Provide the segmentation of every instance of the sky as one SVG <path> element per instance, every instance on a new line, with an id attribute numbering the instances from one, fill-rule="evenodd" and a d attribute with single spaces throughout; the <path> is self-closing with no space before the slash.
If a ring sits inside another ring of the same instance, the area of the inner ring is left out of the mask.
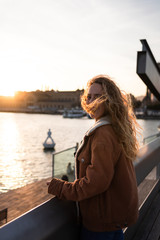
<path id="1" fill-rule="evenodd" d="M 54 90 L 67 91 L 85 88 L 87 81 L 96 75 L 103 74 L 107 74 L 116 82 L 120 89 L 137 96 L 145 95 L 146 91 L 146 86 L 136 73 L 136 69 L 137 51 L 143 50 L 139 39 L 146 39 L 157 62 L 160 62 L 160 0 L 57 0 L 0 0 L 0 95 L 14 95 L 14 91 Z"/>

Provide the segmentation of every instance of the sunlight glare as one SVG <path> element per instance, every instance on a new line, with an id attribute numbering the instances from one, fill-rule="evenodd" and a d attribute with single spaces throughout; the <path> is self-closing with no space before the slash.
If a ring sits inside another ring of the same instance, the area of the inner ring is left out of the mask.
<path id="1" fill-rule="evenodd" d="M 4 83 L 0 90 L 0 96 L 11 96 L 11 97 L 15 96 L 16 88 L 16 87 L 13 83 L 8 86 L 6 82 L 6 86 Z"/>
<path id="2" fill-rule="evenodd" d="M 3 165 L 3 171 L 1 174 L 1 180 L 3 184 L 3 190 L 8 189 L 12 189 L 16 187 L 17 189 L 18 185 L 14 186 L 18 179 L 18 183 L 19 187 L 21 186 L 20 181 L 21 183 L 21 179 L 23 176 L 23 170 L 21 164 L 19 160 L 19 154 L 17 150 L 18 148 L 19 137 L 19 133 L 16 125 L 14 121 L 15 120 L 11 118 L 7 121 L 3 122 L 3 124 L 1 127 L 1 135 L 0 144 L 3 145 L 3 148 L 6 153 L 1 160 L 1 164 Z"/>

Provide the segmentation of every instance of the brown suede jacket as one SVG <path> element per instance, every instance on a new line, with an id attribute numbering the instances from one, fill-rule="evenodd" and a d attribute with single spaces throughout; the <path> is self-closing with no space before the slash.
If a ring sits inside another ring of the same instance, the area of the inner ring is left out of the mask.
<path id="1" fill-rule="evenodd" d="M 100 119 L 91 130 L 87 132 L 81 145 L 76 154 L 77 179 L 73 183 L 53 178 L 49 186 L 48 191 L 51 194 L 55 195 L 60 199 L 70 200 L 79 202 L 80 211 L 83 225 L 89 230 L 94 231 L 112 231 L 120 229 L 135 223 L 138 217 L 138 199 L 136 179 L 133 165 L 131 161 L 126 158 L 114 132 L 111 125 L 106 119 Z"/>

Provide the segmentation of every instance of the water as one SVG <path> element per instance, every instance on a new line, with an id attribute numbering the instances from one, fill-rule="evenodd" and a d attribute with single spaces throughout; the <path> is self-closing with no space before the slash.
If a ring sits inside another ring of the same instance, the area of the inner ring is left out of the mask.
<path id="1" fill-rule="evenodd" d="M 86 117 L 81 119 L 65 119 L 60 115 L 31 114 L 13 113 L 0 113 L 0 192 L 5 192 L 10 189 L 14 189 L 35 181 L 46 178 L 51 177 L 52 173 L 52 152 L 44 152 L 42 144 L 45 140 L 47 136 L 47 132 L 49 128 L 51 129 L 53 138 L 56 143 L 55 151 L 60 151 L 72 147 L 81 140 L 85 132 L 93 125 L 94 121 Z M 137 120 L 143 129 L 143 137 L 157 133 L 157 127 L 160 121 L 156 120 Z"/>

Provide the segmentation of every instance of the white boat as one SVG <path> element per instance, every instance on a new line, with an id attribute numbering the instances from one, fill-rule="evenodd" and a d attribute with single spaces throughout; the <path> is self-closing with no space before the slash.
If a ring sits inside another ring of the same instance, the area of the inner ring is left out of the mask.
<path id="1" fill-rule="evenodd" d="M 64 118 L 81 118 L 85 116 L 87 114 L 81 109 L 73 109 L 69 110 L 64 110 L 63 117 Z"/>
<path id="2" fill-rule="evenodd" d="M 55 143 L 52 137 L 51 136 L 52 133 L 50 129 L 49 129 L 47 134 L 49 135 L 47 137 L 43 144 L 45 150 L 54 150 L 55 144 Z"/>

